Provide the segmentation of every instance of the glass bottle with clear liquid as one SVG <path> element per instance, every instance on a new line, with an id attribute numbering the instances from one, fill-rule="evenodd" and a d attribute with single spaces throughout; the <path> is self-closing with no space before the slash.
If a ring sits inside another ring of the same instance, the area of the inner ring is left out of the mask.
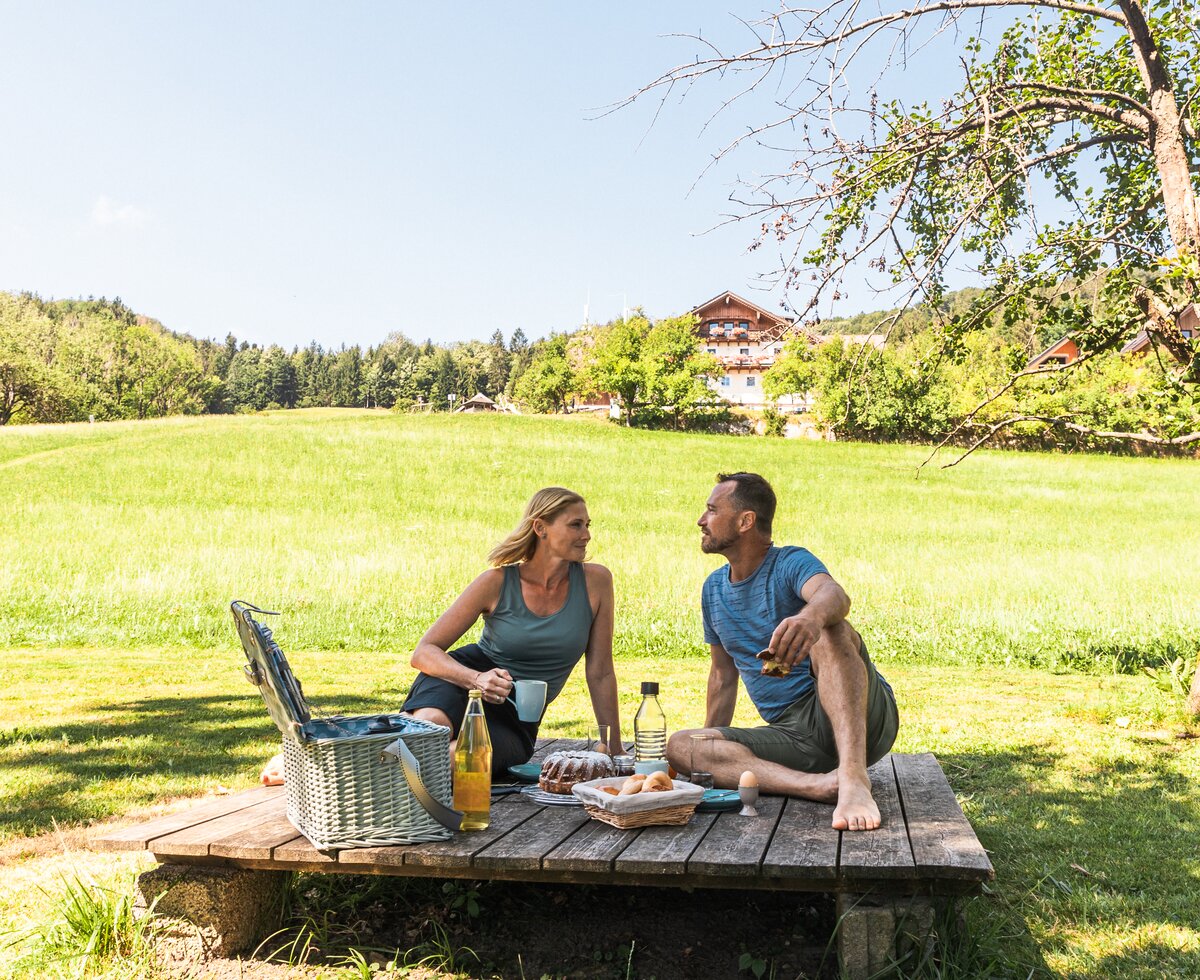
<path id="1" fill-rule="evenodd" d="M 665 760 L 666 735 L 666 720 L 665 715 L 658 701 L 659 686 L 657 682 L 642 682 L 641 689 L 643 700 L 634 718 L 635 746 L 636 761 Z"/>
<path id="2" fill-rule="evenodd" d="M 466 711 L 457 739 L 454 758 L 453 787 L 453 807 L 463 813 L 462 830 L 481 830 L 488 827 L 490 815 L 492 748 L 483 707 L 481 690 L 471 690 Z"/>

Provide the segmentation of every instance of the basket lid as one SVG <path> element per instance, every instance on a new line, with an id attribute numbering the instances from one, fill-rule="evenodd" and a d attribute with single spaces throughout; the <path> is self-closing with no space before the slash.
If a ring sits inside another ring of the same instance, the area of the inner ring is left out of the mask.
<path id="1" fill-rule="evenodd" d="M 251 614 L 277 615 L 240 600 L 234 600 L 230 607 L 248 663 L 243 669 L 248 680 L 257 686 L 265 702 L 271 718 L 283 734 L 298 742 L 307 741 L 308 737 L 305 727 L 311 719 L 311 711 L 300 684 L 292 672 L 285 655 L 273 638 L 270 628 L 255 619 Z"/>

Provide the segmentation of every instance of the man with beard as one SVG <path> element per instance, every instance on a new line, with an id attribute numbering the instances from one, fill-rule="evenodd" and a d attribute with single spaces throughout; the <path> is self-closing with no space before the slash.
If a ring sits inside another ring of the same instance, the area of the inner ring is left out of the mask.
<path id="1" fill-rule="evenodd" d="M 702 732 L 713 735 L 710 765 L 716 787 L 735 788 L 743 771 L 753 769 L 763 793 L 793 796 L 834 804 L 832 826 L 839 830 L 873 830 L 880 825 L 880 813 L 872 796 L 866 767 L 888 753 L 899 727 L 893 691 L 871 662 L 862 639 L 846 619 L 851 600 L 818 559 L 804 548 L 774 545 L 771 534 L 777 499 L 767 480 L 755 473 L 720 474 L 699 520 L 702 551 L 726 557 L 728 564 L 709 575 L 701 592 L 704 627 L 711 654 L 705 729 L 675 733 L 668 744 L 668 758 L 677 770 L 690 771 L 690 735 Z M 766 726 L 753 728 L 731 728 L 740 677 Z"/>

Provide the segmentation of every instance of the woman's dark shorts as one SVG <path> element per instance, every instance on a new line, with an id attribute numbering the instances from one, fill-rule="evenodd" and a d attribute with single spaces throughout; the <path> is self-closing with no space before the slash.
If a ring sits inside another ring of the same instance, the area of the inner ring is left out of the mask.
<path id="1" fill-rule="evenodd" d="M 498 704 L 484 703 L 484 710 L 493 750 L 492 774 L 494 778 L 509 781 L 508 767 L 529 761 L 533 753 L 539 724 L 521 722 L 512 701 L 506 700 Z M 457 737 L 468 701 L 468 690 L 447 681 L 419 673 L 411 687 L 401 710 L 411 712 L 419 708 L 438 708 L 450 719 L 453 737 Z M 462 665 L 481 672 L 493 669 L 497 665 L 475 644 L 469 644 L 449 652 L 449 656 Z"/>
<path id="2" fill-rule="evenodd" d="M 719 727 L 715 729 L 727 739 L 745 745 L 758 757 L 802 772 L 825 773 L 837 768 L 838 758 L 831 722 L 820 703 L 815 682 L 813 687 L 801 698 L 787 707 L 779 718 L 767 726 L 752 728 Z M 870 659 L 864 643 L 860 643 L 860 653 L 867 669 L 867 765 L 873 764 L 887 754 L 895 740 L 898 730 L 898 713 L 893 693 L 880 676 Z"/>

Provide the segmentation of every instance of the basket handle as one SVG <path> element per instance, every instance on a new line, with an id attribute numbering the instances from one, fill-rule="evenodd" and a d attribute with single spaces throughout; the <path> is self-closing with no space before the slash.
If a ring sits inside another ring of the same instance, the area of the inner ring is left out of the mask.
<path id="1" fill-rule="evenodd" d="M 419 762 L 401 737 L 381 750 L 380 761 L 386 764 L 395 761 L 399 763 L 407 783 L 414 796 L 438 823 L 453 831 L 460 831 L 462 827 L 463 813 L 441 803 L 430 793 L 421 779 Z"/>

